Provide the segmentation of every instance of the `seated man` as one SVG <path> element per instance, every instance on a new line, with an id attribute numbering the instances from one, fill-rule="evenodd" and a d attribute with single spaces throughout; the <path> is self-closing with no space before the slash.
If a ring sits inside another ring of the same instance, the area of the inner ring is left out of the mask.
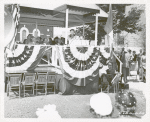
<path id="1" fill-rule="evenodd" d="M 101 83 L 112 85 L 111 82 L 112 80 L 115 76 L 117 72 L 115 71 L 114 70 L 112 66 L 112 63 L 109 62 L 108 65 L 108 69 L 106 71 L 107 74 L 102 74 L 101 79 Z"/>
<path id="2" fill-rule="evenodd" d="M 39 44 L 40 38 L 41 37 L 33 37 L 32 40 L 32 44 L 35 45 Z"/>
<path id="3" fill-rule="evenodd" d="M 32 39 L 33 37 L 30 33 L 27 37 L 26 45 L 27 44 L 32 44 Z"/>

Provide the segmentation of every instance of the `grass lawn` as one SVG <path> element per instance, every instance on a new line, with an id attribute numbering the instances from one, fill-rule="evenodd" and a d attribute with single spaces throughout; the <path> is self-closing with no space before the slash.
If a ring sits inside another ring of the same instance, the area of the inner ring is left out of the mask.
<path id="1" fill-rule="evenodd" d="M 5 92 L 4 105 L 4 114 L 5 118 L 37 118 L 36 113 L 37 108 L 42 108 L 45 106 L 43 105 L 54 104 L 56 105 L 56 109 L 62 118 L 94 118 L 94 115 L 89 111 L 90 97 L 93 95 L 67 95 L 51 94 L 46 96 L 44 95 L 31 97 L 10 99 L 7 96 Z M 134 89 L 130 89 L 130 90 L 135 96 L 137 100 L 137 110 L 145 113 L 146 105 L 146 101 L 144 96 L 142 92 Z M 112 101 L 112 104 L 115 104 L 115 95 L 116 94 L 112 93 L 107 94 L 109 95 Z M 122 117 L 125 118 L 127 117 Z M 131 118 L 133 117 L 128 117 Z"/>

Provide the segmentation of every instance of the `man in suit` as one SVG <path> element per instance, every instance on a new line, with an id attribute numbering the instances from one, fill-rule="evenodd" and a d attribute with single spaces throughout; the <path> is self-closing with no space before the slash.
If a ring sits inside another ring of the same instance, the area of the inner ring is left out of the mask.
<path id="1" fill-rule="evenodd" d="M 136 51 L 133 51 L 133 59 L 132 59 L 135 63 L 137 60 L 137 56 Z"/>
<path id="2" fill-rule="evenodd" d="M 140 52 L 137 57 L 138 65 L 138 73 L 139 75 L 139 71 L 141 64 L 141 58 L 143 54 L 143 50 L 141 49 L 140 48 Z"/>
<path id="3" fill-rule="evenodd" d="M 74 38 L 75 36 L 75 30 L 73 29 L 70 30 L 70 35 L 68 37 L 68 42 L 66 43 L 70 44 Z"/>
<path id="4" fill-rule="evenodd" d="M 124 79 L 124 83 L 127 83 L 127 77 L 129 74 L 129 68 L 130 56 L 131 56 L 129 52 L 130 52 L 130 50 L 126 51 L 125 49 L 123 56 L 122 54 L 121 60 L 123 64 L 122 67 L 122 71 Z"/>

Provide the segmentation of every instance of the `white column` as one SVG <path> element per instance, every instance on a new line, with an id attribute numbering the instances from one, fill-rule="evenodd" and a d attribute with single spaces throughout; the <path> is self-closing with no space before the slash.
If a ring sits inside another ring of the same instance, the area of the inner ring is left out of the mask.
<path id="1" fill-rule="evenodd" d="M 112 48 L 112 40 L 109 35 L 109 40 L 110 52 L 111 54 Z"/>
<path id="2" fill-rule="evenodd" d="M 54 50 L 54 46 L 52 46 L 52 59 L 51 57 L 52 61 L 52 63 L 53 65 L 55 61 L 54 58 L 55 53 Z"/>
<path id="3" fill-rule="evenodd" d="M 83 24 L 83 38 L 84 36 L 85 29 L 84 26 L 84 22 Z"/>
<path id="4" fill-rule="evenodd" d="M 68 35 L 67 30 L 68 32 L 68 11 L 70 10 L 66 9 L 66 14 L 65 27 L 65 44 L 67 44 L 67 39 Z"/>
<path id="5" fill-rule="evenodd" d="M 107 33 L 105 36 L 105 46 L 108 47 L 109 45 L 109 43 L 108 40 L 109 42 L 108 38 Z"/>
<path id="6" fill-rule="evenodd" d="M 95 46 L 97 46 L 97 41 L 98 29 L 98 14 L 96 14 L 95 29 Z"/>
<path id="7" fill-rule="evenodd" d="M 54 46 L 52 46 L 52 64 L 55 66 L 57 66 L 57 56 L 56 47 Z"/>
<path id="8" fill-rule="evenodd" d="M 37 32 L 38 24 L 36 19 L 36 26 L 35 37 L 38 37 L 38 30 Z"/>

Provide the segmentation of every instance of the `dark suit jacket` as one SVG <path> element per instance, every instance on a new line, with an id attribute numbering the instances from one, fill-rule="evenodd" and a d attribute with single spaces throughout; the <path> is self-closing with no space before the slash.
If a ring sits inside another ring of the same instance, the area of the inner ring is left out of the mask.
<path id="1" fill-rule="evenodd" d="M 124 53 L 121 60 L 123 64 L 122 67 L 130 68 L 129 67 L 129 63 L 131 55 L 128 53 Z"/>

